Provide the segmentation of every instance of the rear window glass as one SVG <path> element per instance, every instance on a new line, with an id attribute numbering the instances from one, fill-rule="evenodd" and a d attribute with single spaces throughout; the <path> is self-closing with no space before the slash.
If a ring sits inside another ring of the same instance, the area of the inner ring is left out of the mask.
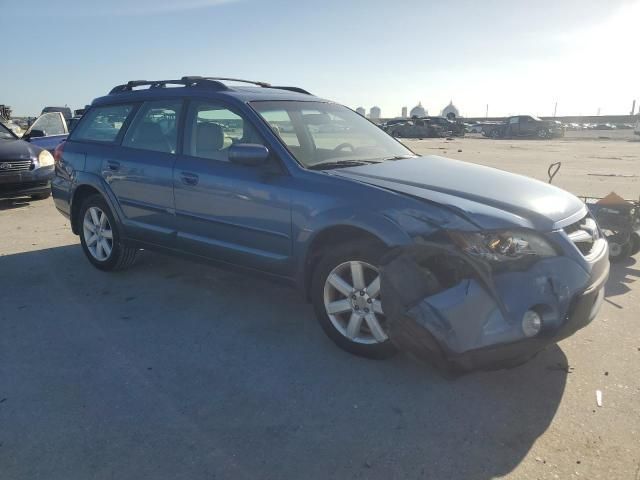
<path id="1" fill-rule="evenodd" d="M 133 110 L 134 106 L 130 104 L 125 104 L 91 108 L 86 114 L 78 125 L 74 130 L 72 139 L 77 140 L 86 140 L 111 143 L 115 141 L 124 123 L 129 115 Z"/>
<path id="2" fill-rule="evenodd" d="M 160 100 L 145 103 L 136 115 L 124 138 L 122 145 L 128 147 L 146 150 L 169 153 L 175 153 L 177 148 L 178 119 L 183 102 L 179 100 Z"/>

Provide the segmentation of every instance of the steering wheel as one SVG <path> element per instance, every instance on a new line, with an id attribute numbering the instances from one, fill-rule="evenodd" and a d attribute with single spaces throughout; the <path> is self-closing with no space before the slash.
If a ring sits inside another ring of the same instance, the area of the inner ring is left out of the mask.
<path id="1" fill-rule="evenodd" d="M 338 152 L 347 148 L 349 148 L 353 153 L 355 150 L 355 148 L 351 143 L 345 142 L 336 146 L 333 150 L 334 152 Z"/>

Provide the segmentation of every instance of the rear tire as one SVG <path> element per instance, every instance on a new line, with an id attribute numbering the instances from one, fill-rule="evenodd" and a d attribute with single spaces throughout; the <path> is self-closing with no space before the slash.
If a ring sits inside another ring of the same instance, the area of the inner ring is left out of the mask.
<path id="1" fill-rule="evenodd" d="M 311 287 L 311 297 L 317 318 L 325 333 L 343 350 L 359 356 L 375 359 L 385 359 L 395 354 L 397 350 L 387 336 L 386 323 L 379 294 L 379 287 L 374 286 L 380 259 L 384 251 L 384 247 L 371 241 L 356 241 L 339 245 L 324 252 L 313 273 Z M 340 291 L 333 286 L 336 282 L 335 278 L 342 275 L 344 280 Z M 344 307 L 335 309 L 333 314 L 328 314 L 328 305 L 336 305 L 342 302 Z M 362 272 L 360 281 L 353 276 L 354 268 Z M 330 274 L 334 280 L 329 280 Z"/>
<path id="2" fill-rule="evenodd" d="M 133 264 L 137 253 L 137 249 L 126 245 L 122 239 L 119 226 L 109 206 L 100 194 L 90 195 L 83 203 L 77 219 L 82 248 L 89 261 L 97 268 L 104 271 L 113 271 L 127 268 Z"/>

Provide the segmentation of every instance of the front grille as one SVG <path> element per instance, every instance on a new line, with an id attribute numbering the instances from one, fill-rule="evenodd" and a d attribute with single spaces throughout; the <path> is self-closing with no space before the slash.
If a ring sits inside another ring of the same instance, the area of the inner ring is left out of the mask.
<path id="1" fill-rule="evenodd" d="M 586 256 L 592 251 L 594 244 L 599 237 L 599 231 L 596 223 L 591 214 L 588 214 L 580 220 L 564 228 L 564 230 L 570 239 L 582 254 Z"/>
<path id="2" fill-rule="evenodd" d="M 31 160 L 6 160 L 4 161 L 0 161 L 0 175 L 5 174 L 33 170 L 33 165 Z"/>

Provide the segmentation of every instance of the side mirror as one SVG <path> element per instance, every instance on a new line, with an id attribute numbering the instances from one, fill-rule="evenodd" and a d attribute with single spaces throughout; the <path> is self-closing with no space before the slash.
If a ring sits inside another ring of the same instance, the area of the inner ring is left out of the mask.
<path id="1" fill-rule="evenodd" d="M 230 162 L 248 166 L 259 166 L 265 163 L 269 155 L 269 150 L 264 145 L 256 144 L 234 144 L 229 147 L 228 152 L 228 157 Z"/>
<path id="2" fill-rule="evenodd" d="M 45 137 L 47 133 L 43 130 L 36 129 L 32 129 L 25 135 L 23 137 L 24 140 L 28 140 L 32 138 L 36 138 Z"/>

